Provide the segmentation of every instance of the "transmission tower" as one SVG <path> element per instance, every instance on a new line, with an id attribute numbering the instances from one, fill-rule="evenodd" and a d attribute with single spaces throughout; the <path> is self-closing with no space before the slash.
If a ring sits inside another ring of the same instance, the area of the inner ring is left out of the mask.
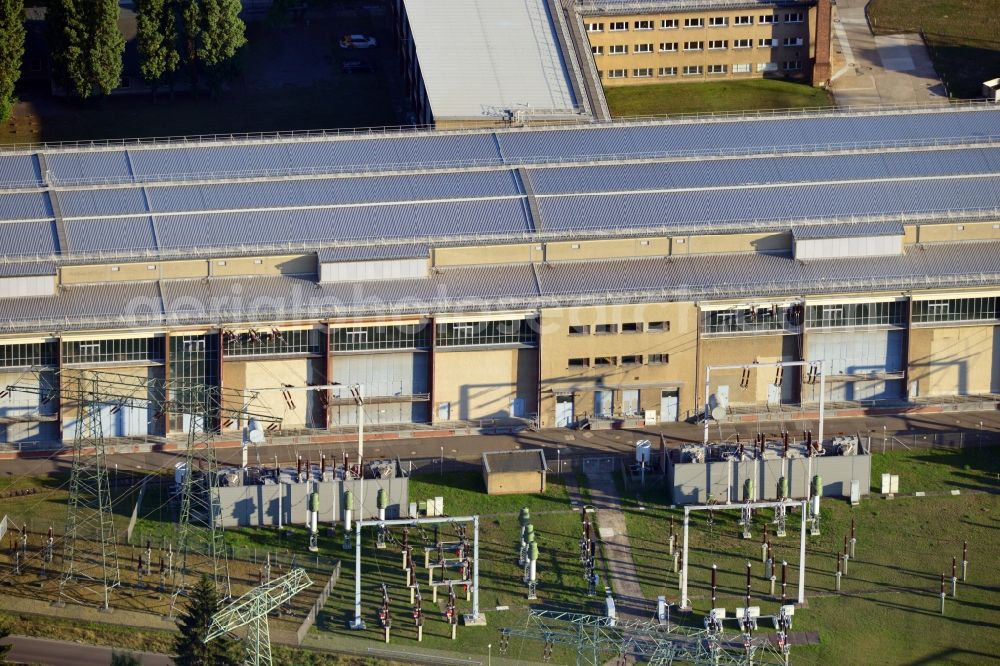
<path id="1" fill-rule="evenodd" d="M 103 609 L 110 609 L 110 591 L 120 585 L 120 574 L 117 551 L 117 543 L 106 459 L 105 444 L 101 412 L 102 404 L 99 377 L 91 373 L 76 373 L 61 376 L 62 393 L 76 403 L 77 411 L 66 525 L 63 543 L 63 567 L 59 584 L 59 603 L 64 603 L 68 585 L 78 578 L 87 578 L 101 583 L 103 588 Z M 88 541 L 94 544 L 98 561 L 90 560 L 85 548 L 80 548 Z"/>
<path id="2" fill-rule="evenodd" d="M 767 637 L 747 638 L 744 634 L 724 633 L 718 630 L 702 630 L 674 625 L 665 626 L 652 622 L 632 620 L 612 620 L 607 617 L 541 610 L 530 610 L 525 628 L 501 628 L 500 653 L 506 654 L 511 637 L 519 637 L 544 643 L 542 661 L 549 661 L 556 645 L 565 645 L 575 650 L 577 666 L 600 666 L 613 658 L 624 658 L 630 655 L 653 666 L 681 663 L 705 666 L 786 666 L 787 654 L 773 646 Z"/>
<path id="3" fill-rule="evenodd" d="M 248 666 L 272 666 L 272 660 L 269 639 L 268 614 L 313 584 L 303 568 L 295 568 L 288 573 L 266 584 L 251 590 L 219 611 L 213 618 L 208 633 L 204 639 L 205 643 L 247 625 L 246 656 L 244 663 Z"/>

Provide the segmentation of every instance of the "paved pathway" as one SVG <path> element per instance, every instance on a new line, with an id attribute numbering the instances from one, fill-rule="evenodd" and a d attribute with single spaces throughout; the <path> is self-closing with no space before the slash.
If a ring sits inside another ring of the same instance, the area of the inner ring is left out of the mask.
<path id="1" fill-rule="evenodd" d="M 43 666 L 64 666 L 69 663 L 75 666 L 107 666 L 111 661 L 114 648 L 88 645 L 75 642 L 17 636 L 13 636 L 3 642 L 14 645 L 7 657 L 8 661 L 15 663 L 37 664 Z M 166 655 L 148 652 L 131 652 L 141 660 L 142 666 L 172 666 L 173 660 Z"/>
<path id="2" fill-rule="evenodd" d="M 598 535 L 604 545 L 604 557 L 611 579 L 610 584 L 614 592 L 618 616 L 624 618 L 651 619 L 652 613 L 643 595 L 639 581 L 639 576 L 634 563 L 624 515 L 622 509 L 618 491 L 615 485 L 613 467 L 600 461 L 595 461 L 584 466 L 592 504 L 597 510 Z"/>
<path id="3" fill-rule="evenodd" d="M 834 70 L 831 87 L 838 106 L 947 103 L 948 99 L 943 85 L 938 78 L 926 49 L 919 35 L 911 34 L 876 36 L 871 33 L 865 11 L 868 0 L 838 0 L 833 27 L 835 39 Z"/>

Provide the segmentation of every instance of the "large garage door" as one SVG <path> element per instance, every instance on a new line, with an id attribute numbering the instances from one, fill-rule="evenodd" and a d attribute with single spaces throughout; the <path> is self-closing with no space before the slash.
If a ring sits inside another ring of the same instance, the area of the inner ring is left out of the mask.
<path id="1" fill-rule="evenodd" d="M 900 399 L 903 394 L 902 379 L 842 381 L 852 376 L 879 375 L 902 372 L 904 368 L 904 332 L 897 330 L 854 330 L 828 333 L 810 333 L 808 337 L 808 360 L 824 360 L 826 371 L 831 380 L 827 382 L 827 400 L 863 400 Z M 809 389 L 814 393 L 817 387 Z"/>
<path id="2" fill-rule="evenodd" d="M 425 422 L 429 420 L 428 403 L 423 399 L 429 391 L 429 354 L 424 352 L 396 352 L 375 354 L 350 354 L 336 355 L 333 360 L 332 382 L 347 386 L 361 384 L 368 404 L 365 411 L 367 423 L 396 423 Z M 352 405 L 332 405 L 331 425 L 356 425 L 356 408 Z"/>

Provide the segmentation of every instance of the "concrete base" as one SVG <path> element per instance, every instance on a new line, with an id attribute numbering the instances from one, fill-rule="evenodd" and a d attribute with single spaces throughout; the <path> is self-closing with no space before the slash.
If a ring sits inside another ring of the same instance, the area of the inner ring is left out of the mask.
<path id="1" fill-rule="evenodd" d="M 469 614 L 462 615 L 463 624 L 467 626 L 487 626 L 487 621 L 485 615 L 481 613 L 477 615 Z"/>
<path id="2" fill-rule="evenodd" d="M 348 624 L 349 629 L 357 631 L 364 630 L 366 626 L 364 621 L 360 619 L 356 620 L 351 620 Z"/>

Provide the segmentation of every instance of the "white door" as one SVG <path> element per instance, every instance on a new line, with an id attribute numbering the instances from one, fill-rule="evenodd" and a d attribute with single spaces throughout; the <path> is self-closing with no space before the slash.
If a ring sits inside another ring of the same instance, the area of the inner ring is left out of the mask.
<path id="1" fill-rule="evenodd" d="M 622 403 L 623 413 L 626 415 L 634 415 L 639 413 L 640 398 L 640 394 L 639 390 L 623 390 L 622 397 Z"/>
<path id="2" fill-rule="evenodd" d="M 595 391 L 595 413 L 598 417 L 609 418 L 613 415 L 613 391 L 609 390 L 604 390 L 602 391 Z"/>
<path id="3" fill-rule="evenodd" d="M 450 403 L 446 402 L 438 403 L 438 421 L 448 421 L 450 418 Z"/>
<path id="4" fill-rule="evenodd" d="M 556 427 L 568 427 L 574 423 L 574 399 L 573 395 L 558 395 L 556 398 Z"/>
<path id="5" fill-rule="evenodd" d="M 511 415 L 516 418 L 522 418 L 524 415 L 524 398 L 515 398 L 511 404 Z"/>
<path id="6" fill-rule="evenodd" d="M 660 417 L 660 422 L 675 422 L 678 418 L 679 392 L 677 389 L 661 390 Z"/>
<path id="7" fill-rule="evenodd" d="M 772 383 L 768 385 L 768 390 L 767 405 L 781 405 L 782 387 Z"/>
<path id="8" fill-rule="evenodd" d="M 729 403 L 729 385 L 721 385 L 717 387 L 716 396 L 716 402 L 715 406 L 721 407 L 724 409 L 728 409 Z"/>

